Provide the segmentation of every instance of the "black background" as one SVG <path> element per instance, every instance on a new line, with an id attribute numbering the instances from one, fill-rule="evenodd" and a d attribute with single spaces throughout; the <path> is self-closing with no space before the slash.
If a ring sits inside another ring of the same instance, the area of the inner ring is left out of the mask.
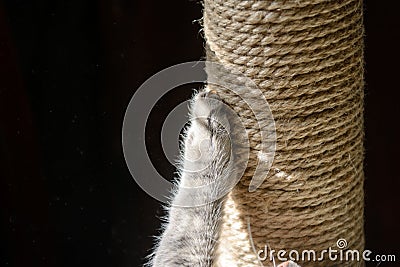
<path id="1" fill-rule="evenodd" d="M 121 131 L 124 112 L 135 90 L 150 76 L 166 67 L 183 62 L 202 59 L 204 45 L 199 23 L 193 21 L 201 18 L 202 5 L 197 1 L 101 0 L 95 1 L 67 0 L 5 0 L 0 2 L 0 216 L 0 266 L 140 266 L 152 245 L 152 235 L 156 234 L 160 223 L 157 217 L 163 214 L 160 204 L 141 190 L 131 177 L 124 161 L 121 143 Z M 400 20 L 397 1 L 370 1 L 365 2 L 366 50 L 366 163 L 366 247 L 375 253 L 396 255 L 400 263 L 399 244 L 399 156 L 399 78 Z M 159 157 L 159 169 L 169 176 L 173 176 L 173 168 Z M 190 96 L 191 90 L 181 90 L 182 99 Z M 395 266 L 395 263 L 383 263 L 379 266 Z"/>

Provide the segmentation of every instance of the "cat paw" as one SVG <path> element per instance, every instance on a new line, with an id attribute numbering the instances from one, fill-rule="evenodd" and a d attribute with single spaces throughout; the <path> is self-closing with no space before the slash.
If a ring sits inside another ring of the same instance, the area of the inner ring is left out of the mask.
<path id="1" fill-rule="evenodd" d="M 192 105 L 192 118 L 199 126 L 208 131 L 212 134 L 221 135 L 227 134 L 230 130 L 230 126 L 229 121 L 227 117 L 227 105 L 223 102 L 218 94 L 215 90 L 203 90 L 197 94 L 194 98 Z"/>

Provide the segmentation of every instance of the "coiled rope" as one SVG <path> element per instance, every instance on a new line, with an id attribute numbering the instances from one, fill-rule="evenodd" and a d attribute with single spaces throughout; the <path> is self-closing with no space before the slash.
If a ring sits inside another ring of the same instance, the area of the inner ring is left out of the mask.
<path id="1" fill-rule="evenodd" d="M 224 219 L 216 253 L 216 266 L 260 266 L 256 252 L 266 246 L 277 251 L 281 249 L 287 251 L 296 250 L 300 253 L 305 250 L 314 250 L 318 253 L 331 247 L 335 248 L 338 239 L 346 239 L 348 249 L 362 251 L 364 246 L 363 219 L 363 56 L 363 25 L 362 0 L 316 0 L 310 1 L 286 0 L 205 0 L 203 21 L 208 60 L 218 62 L 227 68 L 239 71 L 254 81 L 263 93 L 269 104 L 275 120 L 277 142 L 274 163 L 266 179 L 255 192 L 249 193 L 248 188 L 258 157 L 260 138 L 257 122 L 252 113 L 238 95 L 221 87 L 211 85 L 242 118 L 249 135 L 251 147 L 250 163 L 242 179 L 230 194 L 225 206 Z M 304 266 L 331 266 L 339 264 L 325 257 L 323 261 L 308 263 L 304 261 Z M 359 262 L 345 261 L 339 266 L 358 266 Z M 261 263 L 265 266 L 272 266 L 271 262 L 267 260 Z"/>

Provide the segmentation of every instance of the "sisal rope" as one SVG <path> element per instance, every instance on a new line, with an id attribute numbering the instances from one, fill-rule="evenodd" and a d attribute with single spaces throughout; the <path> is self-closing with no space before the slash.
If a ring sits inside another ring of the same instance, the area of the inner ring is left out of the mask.
<path id="1" fill-rule="evenodd" d="M 266 179 L 255 192 L 250 193 L 247 189 L 253 174 L 261 141 L 256 119 L 240 96 L 222 87 L 211 85 L 242 118 L 249 135 L 251 150 L 249 166 L 241 180 L 230 194 L 225 206 L 225 214 L 216 254 L 216 266 L 261 266 L 254 252 L 267 246 L 277 251 L 281 249 L 302 251 L 308 249 L 319 251 L 336 246 L 336 242 L 340 237 L 346 239 L 348 249 L 362 251 L 364 246 L 363 211 L 363 30 L 362 0 L 317 0 L 311 1 L 281 0 L 205 0 L 203 21 L 208 60 L 217 62 L 230 69 L 241 72 L 255 82 L 263 93 L 269 104 L 275 120 L 277 142 L 274 162 Z M 298 262 L 306 266 L 333 266 L 339 263 L 326 260 L 322 262 Z M 339 266 L 358 266 L 358 262 L 342 262 Z M 268 260 L 263 262 L 263 266 L 273 266 Z M 221 74 L 221 79 L 230 79 Z M 248 221 L 251 227 L 249 235 Z"/>

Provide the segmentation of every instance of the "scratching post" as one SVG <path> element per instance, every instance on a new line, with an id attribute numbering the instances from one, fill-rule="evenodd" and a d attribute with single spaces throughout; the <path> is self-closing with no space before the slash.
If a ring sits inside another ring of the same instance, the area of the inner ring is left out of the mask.
<path id="1" fill-rule="evenodd" d="M 249 166 L 241 180 L 230 194 L 225 205 L 225 213 L 216 253 L 216 266 L 261 266 L 255 252 L 268 246 L 276 251 L 281 249 L 302 251 L 312 249 L 319 252 L 330 247 L 335 249 L 337 240 L 341 238 L 346 240 L 348 249 L 362 251 L 364 244 L 363 221 L 363 28 L 361 0 L 272 1 L 268 0 L 204 0 L 204 29 L 208 60 L 217 62 L 229 69 L 241 72 L 255 82 L 267 99 L 275 120 L 277 144 L 273 165 L 262 185 L 255 192 L 249 193 L 248 188 L 257 160 L 260 138 L 256 119 L 250 115 L 248 107 L 239 96 L 222 87 L 211 85 L 239 115 L 246 118 L 245 126 L 248 131 L 251 147 Z M 326 258 L 321 262 L 298 262 L 304 266 L 331 266 L 339 264 Z M 342 262 L 339 266 L 357 266 L 357 262 Z M 270 260 L 261 263 L 265 266 L 272 266 Z"/>

